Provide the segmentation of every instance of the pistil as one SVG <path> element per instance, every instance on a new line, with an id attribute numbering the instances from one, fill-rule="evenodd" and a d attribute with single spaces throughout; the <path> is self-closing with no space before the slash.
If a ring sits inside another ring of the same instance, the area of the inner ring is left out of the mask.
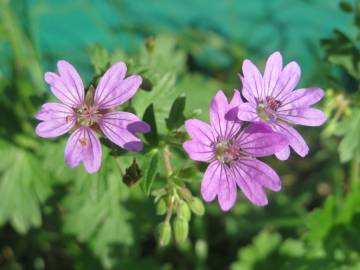
<path id="1" fill-rule="evenodd" d="M 224 141 L 220 142 L 216 145 L 216 156 L 217 160 L 218 160 L 225 164 L 229 164 L 233 161 L 237 160 L 239 158 L 240 154 L 240 150 L 239 146 L 233 141 L 232 140 L 228 141 Z"/>

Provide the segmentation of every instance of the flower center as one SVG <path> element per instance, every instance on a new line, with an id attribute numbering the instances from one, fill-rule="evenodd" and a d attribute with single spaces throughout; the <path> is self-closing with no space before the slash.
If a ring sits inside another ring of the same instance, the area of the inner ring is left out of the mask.
<path id="1" fill-rule="evenodd" d="M 230 140 L 231 141 L 227 141 L 219 142 L 216 146 L 216 158 L 220 161 L 225 164 L 228 164 L 232 162 L 232 161 L 236 161 L 240 156 L 240 148 L 234 141 Z"/>
<path id="2" fill-rule="evenodd" d="M 86 105 L 84 105 L 79 109 L 77 111 L 77 119 L 80 125 L 87 126 L 89 127 L 97 123 L 101 116 L 101 115 L 97 108 L 95 107 L 90 106 Z"/>
<path id="3" fill-rule="evenodd" d="M 262 101 L 258 101 L 257 109 L 257 113 L 261 119 L 262 119 L 269 122 L 275 121 L 277 118 L 276 112 L 281 105 L 281 102 L 272 97 L 266 97 L 266 99 Z"/>

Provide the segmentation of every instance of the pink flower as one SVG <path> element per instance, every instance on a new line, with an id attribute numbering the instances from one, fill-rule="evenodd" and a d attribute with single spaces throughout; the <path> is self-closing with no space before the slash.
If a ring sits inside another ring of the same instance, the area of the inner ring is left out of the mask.
<path id="1" fill-rule="evenodd" d="M 115 111 L 115 108 L 128 100 L 135 94 L 142 82 L 142 78 L 138 75 L 133 75 L 125 78 L 127 67 L 123 62 L 119 62 L 113 65 L 102 77 L 95 91 L 90 88 L 85 98 L 85 92 L 83 83 L 75 68 L 69 63 L 62 60 L 57 63 L 59 74 L 47 72 L 44 77 L 46 82 L 50 85 L 52 92 L 62 103 L 45 103 L 35 117 L 42 122 L 38 124 L 35 131 L 38 136 L 46 138 L 58 137 L 68 132 L 71 133 L 65 149 L 65 161 L 68 166 L 72 168 L 78 166 L 82 161 L 88 173 L 93 173 L 99 170 L 101 164 L 102 152 L 101 145 L 96 133 L 104 135 L 114 143 L 121 147 L 130 151 L 141 151 L 143 147 L 143 142 L 132 133 L 137 132 L 145 133 L 150 131 L 149 125 L 139 119 L 136 115 L 127 112 Z"/>
<path id="2" fill-rule="evenodd" d="M 226 211 L 233 207 L 237 196 L 237 186 L 252 203 L 256 205 L 263 206 L 268 203 L 267 196 L 263 189 L 264 187 L 274 191 L 279 191 L 281 187 L 280 179 L 274 170 L 264 163 L 253 157 L 261 157 L 271 155 L 280 150 L 288 144 L 286 137 L 280 134 L 274 132 L 264 123 L 252 124 L 244 129 L 240 122 L 233 121 L 225 119 L 225 113 L 229 117 L 229 111 L 231 115 L 235 109 L 241 103 L 240 93 L 236 90 L 232 100 L 229 105 L 223 92 L 219 91 L 213 99 L 210 108 L 210 118 L 211 126 L 206 123 L 196 119 L 187 120 L 184 125 L 192 140 L 186 141 L 183 146 L 191 159 L 210 163 L 204 175 L 201 185 L 201 191 L 203 199 L 208 202 L 212 201 L 217 197 L 222 210 Z"/>
<path id="3" fill-rule="evenodd" d="M 282 57 L 279 52 L 275 52 L 268 58 L 263 77 L 255 65 L 249 60 L 245 60 L 242 67 L 243 73 L 241 77 L 243 88 L 242 93 L 248 102 L 240 105 L 238 116 L 240 120 L 253 122 L 256 121 L 264 121 L 271 125 L 272 129 L 287 136 L 289 143 L 293 150 L 303 157 L 307 155 L 309 149 L 306 143 L 302 137 L 291 125 L 296 124 L 308 126 L 317 126 L 321 125 L 326 121 L 326 117 L 323 112 L 310 106 L 316 103 L 322 99 L 324 95 L 323 89 L 317 88 L 306 88 L 294 90 L 300 79 L 301 73 L 299 65 L 295 62 L 291 62 L 283 68 Z M 276 153 L 277 157 L 282 160 L 288 159 L 290 152 L 289 146 Z"/>

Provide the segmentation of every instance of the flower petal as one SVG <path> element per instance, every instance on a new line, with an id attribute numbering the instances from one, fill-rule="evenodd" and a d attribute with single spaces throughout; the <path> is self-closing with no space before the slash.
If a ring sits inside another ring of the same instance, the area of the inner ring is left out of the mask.
<path id="1" fill-rule="evenodd" d="M 47 72 L 44 77 L 45 81 L 51 86 L 51 90 L 54 95 L 61 101 L 70 107 L 77 108 L 81 107 L 84 101 L 84 86 L 81 78 L 74 67 L 66 61 L 62 60 L 57 63 L 57 65 L 60 76 L 55 73 L 51 72 Z"/>
<path id="2" fill-rule="evenodd" d="M 230 102 L 229 107 L 231 108 L 239 106 L 242 102 L 243 103 L 240 92 L 238 91 L 240 90 L 234 89 L 234 92 L 233 97 Z"/>
<path id="3" fill-rule="evenodd" d="M 263 126 L 256 124 L 252 124 L 241 133 L 237 141 L 242 153 L 246 155 L 258 157 L 268 156 L 273 154 L 281 150 L 288 145 L 287 137 L 279 133 L 274 132 L 270 132 L 268 129 L 264 130 Z"/>
<path id="4" fill-rule="evenodd" d="M 46 138 L 56 137 L 64 134 L 70 130 L 74 126 L 76 119 L 75 113 L 72 109 L 65 105 L 60 103 L 45 103 L 41 108 L 39 112 L 35 115 L 36 119 L 44 121 L 37 125 L 35 132 L 38 136 Z"/>
<path id="5" fill-rule="evenodd" d="M 100 142 L 95 133 L 90 128 L 86 127 L 79 127 L 69 138 L 65 150 L 65 161 L 67 165 L 71 168 L 77 167 L 80 163 L 82 161 L 88 173 L 94 173 L 98 171 L 101 165 L 102 151 Z"/>
<path id="6" fill-rule="evenodd" d="M 326 120 L 326 118 L 325 114 L 321 111 L 317 109 L 313 108 L 296 108 L 292 109 L 284 110 L 277 112 L 277 116 L 283 120 L 287 122 L 289 122 L 293 124 L 297 124 L 307 126 L 319 126 L 323 124 Z"/>
<path id="7" fill-rule="evenodd" d="M 290 148 L 291 147 L 287 146 L 285 147 L 281 150 L 275 153 L 275 155 L 278 159 L 283 161 L 288 159 L 290 155 Z"/>
<path id="8" fill-rule="evenodd" d="M 276 172 L 269 166 L 263 162 L 260 161 L 254 158 L 242 158 L 240 159 L 239 159 L 238 163 L 242 170 L 252 179 L 257 182 L 261 185 L 273 191 L 279 191 L 281 188 L 281 183 L 280 178 Z"/>
<path id="9" fill-rule="evenodd" d="M 137 152 L 143 150 L 143 145 L 142 141 L 133 134 L 134 131 L 143 132 L 143 133 L 147 132 L 151 129 L 147 124 L 131 113 L 117 111 L 119 112 L 111 112 L 106 114 L 99 120 L 98 124 L 101 130 L 109 140 L 123 148 L 127 150 Z"/>
<path id="10" fill-rule="evenodd" d="M 241 124 L 234 121 L 229 121 L 225 119 L 225 115 L 229 109 L 229 105 L 226 97 L 220 89 L 213 98 L 210 107 L 210 118 L 211 126 L 215 131 L 218 136 L 223 139 L 228 138 L 232 136 L 237 133 L 241 126 Z"/>
<path id="11" fill-rule="evenodd" d="M 284 124 L 279 124 L 273 127 L 276 129 L 276 130 L 284 135 L 288 138 L 289 144 L 294 150 L 297 153 L 302 157 L 304 157 L 308 154 L 309 150 L 309 148 L 302 136 L 292 127 L 288 125 Z"/>
<path id="12" fill-rule="evenodd" d="M 238 116 L 237 118 L 238 112 L 238 107 L 242 102 L 241 96 L 239 91 L 238 90 L 234 90 L 234 94 L 229 106 L 230 109 L 226 112 L 225 117 L 226 120 L 231 121 L 239 121 Z"/>
<path id="13" fill-rule="evenodd" d="M 196 141 L 186 141 L 183 145 L 183 147 L 191 159 L 197 161 L 202 161 L 206 162 L 209 161 L 214 158 L 215 152 L 212 148 L 213 147 L 208 146 Z"/>
<path id="14" fill-rule="evenodd" d="M 324 91 L 320 88 L 306 88 L 302 89 L 299 89 L 289 93 L 283 100 L 281 106 L 278 110 L 279 111 L 286 110 L 294 108 L 305 108 L 310 106 L 316 103 L 322 99 L 324 95 Z"/>
<path id="15" fill-rule="evenodd" d="M 115 107 L 125 102 L 131 98 L 136 92 L 140 86 L 142 82 L 142 77 L 138 75 L 134 75 L 127 77 L 129 78 L 124 79 L 126 72 L 126 65 L 122 62 L 118 62 L 111 67 L 104 75 L 101 79 L 97 88 L 95 92 L 94 101 L 94 105 L 101 109 L 106 109 Z"/>
<path id="16" fill-rule="evenodd" d="M 260 98 L 264 95 L 263 93 L 262 76 L 259 70 L 250 60 L 246 59 L 243 63 L 242 69 L 243 75 L 243 91 L 247 92 L 246 95 L 243 93 L 245 97 L 247 96 L 254 97 L 259 99 Z M 248 101 L 252 101 L 250 100 L 248 99 Z"/>
<path id="17" fill-rule="evenodd" d="M 263 79 L 263 88 L 265 93 L 265 97 L 270 96 L 271 96 L 272 93 L 276 85 L 282 71 L 282 57 L 280 53 L 278 52 L 274 52 L 274 53 L 270 55 L 266 63 Z"/>
<path id="18" fill-rule="evenodd" d="M 102 103 L 104 98 L 105 99 L 107 95 L 113 92 L 118 87 L 119 83 L 120 82 L 124 80 L 127 70 L 126 64 L 122 62 L 117 62 L 110 67 L 101 78 L 97 87 L 95 91 L 94 98 L 94 103 L 97 107 L 98 106 Z"/>
<path id="19" fill-rule="evenodd" d="M 234 177 L 236 181 L 237 184 L 245 196 L 254 204 L 260 206 L 264 206 L 268 204 L 267 196 L 262 187 L 259 183 L 252 178 L 252 176 L 247 173 L 248 169 L 243 170 L 245 169 L 242 168 L 246 165 L 242 165 L 238 162 L 234 164 L 233 169 L 234 173 Z"/>
<path id="20" fill-rule="evenodd" d="M 264 122 L 252 122 L 246 129 L 246 131 L 249 133 L 272 133 L 274 132 L 272 128 L 268 123 Z"/>
<path id="21" fill-rule="evenodd" d="M 251 103 L 243 103 L 239 105 L 238 110 L 238 119 L 242 120 L 243 121 L 247 121 L 251 122 L 255 121 L 259 121 L 260 119 L 257 114 L 255 106 Z"/>
<path id="22" fill-rule="evenodd" d="M 121 126 L 129 130 L 129 131 L 133 133 L 135 132 L 146 133 L 150 132 L 150 126 L 146 122 L 142 121 L 139 117 L 132 113 L 119 111 L 115 111 L 117 112 L 111 112 L 104 115 L 107 119 L 121 120 Z"/>
<path id="23" fill-rule="evenodd" d="M 256 104 L 257 102 L 251 89 L 247 82 L 243 76 L 239 74 L 239 77 L 242 83 L 242 90 L 241 92 L 246 101 L 247 101 L 253 104 Z"/>
<path id="24" fill-rule="evenodd" d="M 211 127 L 206 123 L 196 119 L 191 119 L 186 121 L 185 122 L 185 128 L 188 133 L 192 139 L 193 140 L 201 143 L 208 146 L 212 145 L 215 140 Z"/>
<path id="25" fill-rule="evenodd" d="M 231 209 L 234 205 L 236 201 L 237 195 L 237 188 L 236 183 L 231 173 L 229 168 L 224 165 L 223 165 L 222 169 L 220 173 L 220 178 L 218 195 L 218 199 L 220 206 L 223 211 L 227 211 Z"/>
<path id="26" fill-rule="evenodd" d="M 226 121 L 225 119 L 225 115 L 227 111 L 228 107 L 228 102 L 226 97 L 224 93 L 220 89 L 213 98 L 210 105 L 210 119 L 211 125 L 215 130 L 217 134 L 223 137 L 224 137 Z"/>
<path id="27" fill-rule="evenodd" d="M 203 179 L 201 183 L 201 193 L 203 198 L 206 202 L 210 202 L 214 200 L 218 193 L 220 184 L 221 173 L 223 169 L 223 164 L 218 161 L 213 161 L 207 168 L 203 177 Z"/>
<path id="28" fill-rule="evenodd" d="M 283 101 L 282 100 L 283 96 L 284 97 L 293 90 L 294 90 L 300 79 L 301 75 L 301 70 L 299 65 L 295 62 L 291 62 L 285 66 L 283 70 L 271 95 L 269 95 L 277 100 Z"/>

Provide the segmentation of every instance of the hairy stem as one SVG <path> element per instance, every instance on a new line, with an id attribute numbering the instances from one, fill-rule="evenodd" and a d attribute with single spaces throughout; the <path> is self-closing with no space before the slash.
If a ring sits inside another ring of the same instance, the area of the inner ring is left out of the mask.
<path id="1" fill-rule="evenodd" d="M 119 160 L 115 157 L 114 160 L 115 158 L 115 162 L 116 166 L 118 169 L 122 177 L 124 176 L 124 173 L 122 169 L 121 170 L 121 165 Z"/>
<path id="2" fill-rule="evenodd" d="M 165 218 L 164 223 L 166 223 L 170 222 L 171 217 L 173 212 L 174 205 L 174 201 L 175 200 L 171 199 L 168 207 L 167 213 Z"/>
<path id="3" fill-rule="evenodd" d="M 168 146 L 166 145 L 163 150 L 163 158 L 164 166 L 166 170 L 168 176 L 171 176 L 173 173 L 172 167 L 170 161 L 170 160 L 171 153 Z"/>

